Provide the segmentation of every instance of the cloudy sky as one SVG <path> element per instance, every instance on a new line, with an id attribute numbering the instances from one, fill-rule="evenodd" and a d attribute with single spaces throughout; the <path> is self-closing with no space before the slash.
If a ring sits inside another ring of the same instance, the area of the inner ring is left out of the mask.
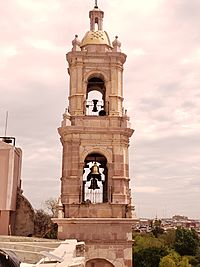
<path id="1" fill-rule="evenodd" d="M 164 217 L 179 214 L 188 216 L 192 218 L 200 218 L 200 82 L 200 0 L 99 0 L 98 5 L 105 13 L 104 28 L 109 35 L 112 42 L 117 34 L 122 44 L 122 51 L 128 55 L 124 73 L 124 90 L 125 98 L 124 105 L 127 109 L 135 132 L 131 140 L 130 153 L 130 171 L 133 199 L 136 209 L 137 215 L 141 217 Z M 88 12 L 95 6 L 93 0 L 0 0 L 0 135 L 4 135 L 5 113 L 9 110 L 9 120 L 7 134 L 17 138 L 17 145 L 23 149 L 23 163 L 22 176 L 24 193 L 31 202 L 35 208 L 41 208 L 43 202 L 50 197 L 58 197 L 60 189 L 61 165 L 61 146 L 57 129 L 60 125 L 62 114 L 67 106 L 68 86 L 69 80 L 65 58 L 65 54 L 71 50 L 71 42 L 77 33 L 80 40 L 89 28 Z"/>

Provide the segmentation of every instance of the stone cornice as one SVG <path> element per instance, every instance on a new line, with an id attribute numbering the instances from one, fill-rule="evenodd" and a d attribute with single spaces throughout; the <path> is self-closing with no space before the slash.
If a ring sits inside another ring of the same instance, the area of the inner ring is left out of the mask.
<path id="1" fill-rule="evenodd" d="M 127 138 L 132 136 L 133 132 L 135 131 L 129 128 L 125 128 L 115 127 L 117 128 L 109 127 L 105 128 L 97 127 L 89 127 L 71 126 L 64 126 L 66 127 L 62 127 L 58 128 L 58 133 L 59 131 L 60 136 L 64 136 L 74 134 L 78 134 L 79 136 L 82 134 L 93 134 L 93 135 L 103 134 L 116 135 L 114 134 L 126 136 Z M 121 139 L 116 140 L 117 141 Z M 77 138 L 78 140 L 78 137 Z"/>
<path id="2" fill-rule="evenodd" d="M 75 59 L 76 64 L 78 61 L 79 63 L 84 62 L 85 64 L 85 59 L 87 58 L 91 58 L 95 62 L 96 59 L 98 58 L 102 58 L 107 60 L 107 63 L 118 64 L 120 63 L 112 61 L 115 59 L 119 59 L 121 64 L 124 64 L 126 60 L 126 54 L 119 52 L 97 52 L 78 51 L 74 51 L 76 52 L 70 52 L 65 56 L 70 65 L 73 62 L 70 60 Z M 91 64 L 91 63 L 92 62 L 88 63 Z M 105 66 L 105 61 L 104 64 Z"/>
<path id="3" fill-rule="evenodd" d="M 119 224 L 125 225 L 134 224 L 137 222 L 139 222 L 139 219 L 135 218 L 52 218 L 53 221 L 57 223 L 67 224 L 71 223 L 76 224 L 85 224 L 83 225 L 92 224 L 100 224 L 98 223 L 105 224 L 113 224 L 121 225 Z"/>

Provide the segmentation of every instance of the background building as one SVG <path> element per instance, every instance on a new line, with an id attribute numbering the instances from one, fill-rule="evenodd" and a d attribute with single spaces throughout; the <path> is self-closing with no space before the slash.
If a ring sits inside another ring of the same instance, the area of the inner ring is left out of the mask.
<path id="1" fill-rule="evenodd" d="M 21 175 L 22 153 L 22 149 L 15 147 L 15 138 L 11 137 L 2 137 L 0 140 L 0 235 L 29 235 L 33 234 L 34 230 L 34 211 L 32 207 L 25 197 L 22 195 L 21 184 Z"/>

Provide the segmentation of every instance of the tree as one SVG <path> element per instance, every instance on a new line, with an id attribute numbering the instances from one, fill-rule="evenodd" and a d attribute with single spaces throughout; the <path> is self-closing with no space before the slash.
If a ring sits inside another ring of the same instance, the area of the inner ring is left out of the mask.
<path id="1" fill-rule="evenodd" d="M 181 259 L 181 256 L 175 251 L 173 250 L 172 249 L 168 255 L 175 263 L 176 265 L 177 266 Z"/>
<path id="2" fill-rule="evenodd" d="M 143 234 L 145 235 L 138 234 L 134 236 L 133 235 L 134 241 L 134 251 L 137 252 L 139 250 L 151 247 L 159 247 L 157 248 L 163 247 L 163 243 L 161 239 L 155 238 L 155 236 L 150 233 L 148 234 Z"/>
<path id="3" fill-rule="evenodd" d="M 197 233 L 196 234 L 195 230 L 191 230 L 182 228 L 177 228 L 175 236 L 174 248 L 181 256 L 186 255 L 195 255 L 197 252 L 199 245 L 199 239 Z"/>
<path id="4" fill-rule="evenodd" d="M 169 255 L 168 255 L 164 257 L 160 260 L 159 267 L 176 267 L 177 266 L 175 262 L 174 263 L 173 259 L 171 259 Z"/>
<path id="5" fill-rule="evenodd" d="M 44 203 L 44 205 L 47 211 L 50 215 L 50 216 L 55 218 L 56 216 L 57 218 L 58 212 L 58 199 L 54 198 L 51 198 L 47 199 Z"/>
<path id="6" fill-rule="evenodd" d="M 159 267 L 159 263 L 161 258 L 167 255 L 167 251 L 163 248 L 151 247 L 150 248 L 142 249 L 134 253 L 134 267 Z"/>
<path id="7" fill-rule="evenodd" d="M 49 207 L 50 213 L 50 214 L 41 209 L 35 211 L 34 230 L 34 235 L 38 237 L 54 239 L 58 238 L 57 237 L 57 231 L 58 227 L 57 224 L 53 223 L 51 219 L 52 217 L 56 216 L 56 209 L 53 207 L 58 207 L 56 206 L 58 205 L 54 206 L 54 204 L 55 202 L 51 199 L 50 199 L 46 201 L 46 205 Z"/>
<path id="8" fill-rule="evenodd" d="M 170 248 L 173 248 L 175 240 L 176 229 L 175 231 L 175 229 L 171 229 L 169 230 L 165 233 L 162 235 L 158 237 L 161 239 L 162 239 L 165 245 Z"/>
<path id="9" fill-rule="evenodd" d="M 179 262 L 178 267 L 192 267 L 192 265 L 188 263 L 190 262 L 188 260 L 186 257 L 182 257 L 184 258 Z"/>
<path id="10" fill-rule="evenodd" d="M 44 210 L 40 209 L 35 211 L 35 215 L 34 230 L 34 235 L 38 237 L 44 237 L 44 236 L 51 228 L 52 224 L 50 215 L 46 214 Z"/>
<path id="11" fill-rule="evenodd" d="M 157 239 L 158 237 L 158 236 L 163 234 L 164 232 L 164 230 L 161 226 L 161 222 L 162 224 L 161 220 L 159 220 L 156 218 L 152 226 L 153 228 L 152 227 L 152 232 Z"/>
<path id="12" fill-rule="evenodd" d="M 189 256 L 187 257 L 189 261 L 189 262 L 192 266 L 199 267 L 200 267 L 200 258 L 197 254 L 196 256 Z"/>

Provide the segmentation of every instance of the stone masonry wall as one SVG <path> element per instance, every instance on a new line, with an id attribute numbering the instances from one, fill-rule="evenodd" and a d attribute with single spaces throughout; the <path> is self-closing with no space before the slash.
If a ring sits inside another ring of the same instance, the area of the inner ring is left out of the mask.
<path id="1" fill-rule="evenodd" d="M 17 197 L 17 205 L 16 209 L 14 226 L 13 233 L 14 235 L 25 236 L 29 236 L 33 235 L 34 231 L 34 211 L 30 203 L 23 195 L 19 193 Z"/>

